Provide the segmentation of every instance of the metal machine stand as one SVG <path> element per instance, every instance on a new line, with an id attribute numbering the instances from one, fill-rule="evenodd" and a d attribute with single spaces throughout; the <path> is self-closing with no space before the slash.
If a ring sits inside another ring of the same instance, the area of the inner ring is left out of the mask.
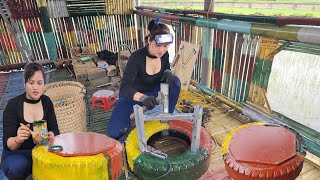
<path id="1" fill-rule="evenodd" d="M 138 142 L 139 148 L 141 152 L 148 152 L 158 157 L 163 158 L 167 158 L 166 154 L 162 153 L 147 145 L 146 137 L 144 129 L 144 122 L 154 120 L 162 120 L 162 122 L 166 122 L 173 119 L 178 120 L 186 120 L 193 121 L 193 126 L 191 144 L 191 152 L 195 152 L 199 149 L 200 141 L 200 135 L 202 119 L 203 108 L 200 104 L 195 107 L 194 113 L 186 113 L 172 114 L 168 113 L 168 95 L 169 89 L 168 84 L 161 84 L 161 89 L 158 97 L 161 97 L 160 103 L 162 106 L 162 113 L 154 116 L 148 116 L 143 114 L 143 108 L 138 105 L 133 105 L 136 127 L 138 135 Z"/>

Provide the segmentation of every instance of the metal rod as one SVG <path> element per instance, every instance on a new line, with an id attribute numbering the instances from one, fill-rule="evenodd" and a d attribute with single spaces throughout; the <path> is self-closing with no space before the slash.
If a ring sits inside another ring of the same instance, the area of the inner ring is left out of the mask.
<path id="1" fill-rule="evenodd" d="M 146 116 L 143 116 L 145 121 L 151 121 L 156 119 L 159 120 L 159 119 L 162 120 L 166 121 L 173 120 L 188 120 L 192 121 L 194 119 L 193 114 L 189 113 L 182 113 L 174 114 L 174 117 L 172 114 L 168 113 L 169 114 L 162 114 Z"/>
<path id="2" fill-rule="evenodd" d="M 191 152 L 195 153 L 199 148 L 200 144 L 200 136 L 202 120 L 203 108 L 201 105 L 197 105 L 194 110 L 193 121 L 192 137 L 191 142 Z"/>
<path id="3" fill-rule="evenodd" d="M 138 136 L 138 143 L 140 151 L 143 152 L 145 150 L 147 145 L 145 132 L 144 127 L 144 123 L 143 112 L 142 107 L 138 105 L 134 105 L 133 107 L 134 111 L 136 127 Z"/>
<path id="4" fill-rule="evenodd" d="M 169 92 L 169 85 L 166 83 L 161 83 L 160 85 L 160 89 L 164 96 L 163 102 L 164 102 L 162 106 L 163 110 L 162 112 L 165 113 L 169 113 L 169 96 L 168 98 Z"/>

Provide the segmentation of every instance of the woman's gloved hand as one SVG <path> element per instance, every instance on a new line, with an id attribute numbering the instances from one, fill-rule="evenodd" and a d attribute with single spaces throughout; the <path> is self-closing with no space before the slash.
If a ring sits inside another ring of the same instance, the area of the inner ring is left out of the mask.
<path id="1" fill-rule="evenodd" d="M 170 70 L 165 70 L 163 75 L 161 79 L 161 81 L 162 81 L 170 85 L 173 85 L 174 82 L 176 85 L 176 86 L 180 86 L 180 81 L 177 81 L 176 78 L 178 78 L 174 75 L 173 74 Z"/>
<path id="2" fill-rule="evenodd" d="M 153 109 L 158 103 L 156 100 L 157 99 L 153 96 L 150 96 L 144 95 L 140 98 L 140 102 L 142 102 L 143 106 L 144 106 L 149 110 Z"/>

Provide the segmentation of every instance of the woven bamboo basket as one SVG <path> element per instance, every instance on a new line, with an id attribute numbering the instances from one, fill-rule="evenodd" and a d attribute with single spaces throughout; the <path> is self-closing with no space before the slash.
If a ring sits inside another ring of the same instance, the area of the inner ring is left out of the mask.
<path id="1" fill-rule="evenodd" d="M 60 81 L 58 82 L 50 83 L 45 86 L 45 95 L 49 96 L 53 103 L 57 119 L 58 126 L 61 133 L 76 132 L 86 132 L 86 106 L 84 98 L 86 91 L 85 87 L 81 83 L 77 82 L 69 81 Z"/>

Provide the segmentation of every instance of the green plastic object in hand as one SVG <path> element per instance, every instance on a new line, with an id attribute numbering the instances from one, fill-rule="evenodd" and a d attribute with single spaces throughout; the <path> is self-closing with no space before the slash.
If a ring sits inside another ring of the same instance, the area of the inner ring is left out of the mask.
<path id="1" fill-rule="evenodd" d="M 63 150 L 63 147 L 59 145 L 52 145 L 54 146 L 50 146 L 49 149 L 50 152 L 59 152 Z"/>
<path id="2" fill-rule="evenodd" d="M 84 56 L 86 57 L 81 57 L 80 60 L 82 62 L 86 62 L 92 59 L 91 58 L 90 56 Z"/>

